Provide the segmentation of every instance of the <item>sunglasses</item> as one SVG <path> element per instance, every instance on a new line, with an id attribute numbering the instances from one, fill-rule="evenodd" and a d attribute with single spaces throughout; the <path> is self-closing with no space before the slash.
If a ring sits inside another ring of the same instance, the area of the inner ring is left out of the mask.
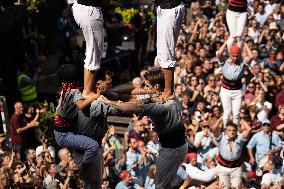
<path id="1" fill-rule="evenodd" d="M 209 125 L 206 125 L 202 126 L 202 128 L 210 128 L 210 126 Z"/>
<path id="2" fill-rule="evenodd" d="M 270 126 L 270 124 L 266 123 L 261 126 Z"/>

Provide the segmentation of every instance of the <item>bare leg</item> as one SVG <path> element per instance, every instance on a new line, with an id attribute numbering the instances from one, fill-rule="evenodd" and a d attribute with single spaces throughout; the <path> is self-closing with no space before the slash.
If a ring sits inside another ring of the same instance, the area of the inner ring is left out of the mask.
<path id="1" fill-rule="evenodd" d="M 97 73 L 96 71 L 92 71 L 88 70 L 85 68 L 84 69 L 84 85 L 83 96 L 86 97 L 87 97 L 93 94 L 94 92 L 94 86 L 96 74 Z"/>
<path id="2" fill-rule="evenodd" d="M 163 94 L 164 99 L 167 99 L 165 100 L 172 98 L 174 86 L 174 68 L 165 68 L 161 69 L 163 70 L 165 80 L 165 84 L 164 95 Z"/>
<path id="3" fill-rule="evenodd" d="M 243 47 L 243 38 L 240 36 L 236 36 L 236 41 L 237 45 L 241 48 Z"/>

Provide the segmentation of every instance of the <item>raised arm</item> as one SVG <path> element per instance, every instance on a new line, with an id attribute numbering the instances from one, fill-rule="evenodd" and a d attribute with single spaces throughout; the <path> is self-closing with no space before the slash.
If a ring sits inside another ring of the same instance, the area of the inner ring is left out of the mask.
<path id="1" fill-rule="evenodd" d="M 245 58 L 245 62 L 248 64 L 250 64 L 250 62 L 251 62 L 253 58 L 253 54 L 251 50 L 248 46 L 247 43 L 244 43 L 244 47 L 247 55 Z"/>
<path id="2" fill-rule="evenodd" d="M 222 123 L 223 117 L 222 115 L 214 124 L 212 127 L 212 132 L 215 138 L 216 136 L 216 138 L 220 137 L 221 133 L 221 131 L 222 125 L 221 127 Z"/>
<path id="3" fill-rule="evenodd" d="M 224 53 L 227 47 L 227 42 L 226 40 L 217 52 L 216 51 L 216 56 L 219 60 L 223 57 L 223 53 Z"/>
<path id="4" fill-rule="evenodd" d="M 244 129 L 241 134 L 243 138 L 244 139 L 248 139 L 252 129 L 251 128 L 249 124 L 244 120 L 242 118 L 241 123 L 241 124 L 244 128 Z"/>
<path id="5" fill-rule="evenodd" d="M 36 109 L 36 115 L 33 120 L 34 121 L 38 121 L 40 113 L 40 110 L 38 109 Z"/>

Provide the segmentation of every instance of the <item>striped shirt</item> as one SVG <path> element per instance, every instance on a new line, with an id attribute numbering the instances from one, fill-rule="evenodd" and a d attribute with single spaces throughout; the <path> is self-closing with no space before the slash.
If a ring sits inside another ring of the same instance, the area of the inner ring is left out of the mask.
<path id="1" fill-rule="evenodd" d="M 229 0 L 229 10 L 236 12 L 246 12 L 247 10 L 247 0 Z"/>

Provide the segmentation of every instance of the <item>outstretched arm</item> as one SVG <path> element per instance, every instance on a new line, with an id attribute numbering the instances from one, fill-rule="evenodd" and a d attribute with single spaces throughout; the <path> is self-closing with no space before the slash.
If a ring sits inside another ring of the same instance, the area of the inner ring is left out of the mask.
<path id="1" fill-rule="evenodd" d="M 104 98 L 103 96 L 98 99 L 100 100 L 104 103 L 109 105 L 115 108 L 124 112 L 131 113 L 138 113 L 142 111 L 142 109 L 140 107 L 138 102 L 137 101 L 129 102 L 121 102 L 117 101 L 119 102 L 108 100 L 105 96 Z"/>

